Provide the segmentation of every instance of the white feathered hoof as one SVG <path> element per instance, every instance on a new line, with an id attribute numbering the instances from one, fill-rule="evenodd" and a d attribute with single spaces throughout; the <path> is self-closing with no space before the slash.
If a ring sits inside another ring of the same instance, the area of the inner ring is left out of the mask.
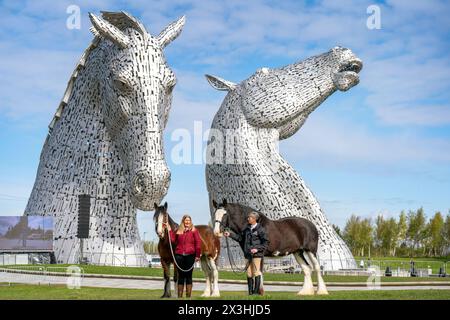
<path id="1" fill-rule="evenodd" d="M 211 297 L 220 297 L 220 293 L 218 292 L 213 292 L 211 295 Z"/>
<path id="2" fill-rule="evenodd" d="M 315 294 L 314 292 L 314 288 L 304 288 L 300 290 L 297 294 L 297 295 L 302 296 L 310 296 Z"/>
<path id="3" fill-rule="evenodd" d="M 208 292 L 204 292 L 201 296 L 202 297 L 210 297 L 211 295 L 209 291 Z"/>
<path id="4" fill-rule="evenodd" d="M 318 295 L 327 295 L 329 294 L 326 288 L 322 289 L 318 289 L 316 293 Z"/>

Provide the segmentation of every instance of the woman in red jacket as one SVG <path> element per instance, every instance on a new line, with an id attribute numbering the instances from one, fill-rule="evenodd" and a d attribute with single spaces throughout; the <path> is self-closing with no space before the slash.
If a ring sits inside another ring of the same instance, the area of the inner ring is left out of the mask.
<path id="1" fill-rule="evenodd" d="M 186 297 L 191 297 L 192 287 L 192 275 L 194 263 L 199 261 L 201 253 L 201 241 L 198 230 L 195 228 L 189 215 L 184 215 L 180 225 L 175 232 L 171 230 L 170 225 L 166 224 L 165 225 L 168 229 L 172 243 L 176 245 L 175 254 L 175 258 L 178 266 L 184 270 L 179 270 L 178 281 L 178 296 L 180 299 L 183 295 L 184 285 L 186 285 Z"/>

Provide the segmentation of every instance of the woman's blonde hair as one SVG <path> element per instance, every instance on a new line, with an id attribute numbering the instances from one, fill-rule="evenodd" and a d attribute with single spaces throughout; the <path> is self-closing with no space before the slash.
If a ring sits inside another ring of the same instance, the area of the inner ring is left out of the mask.
<path id="1" fill-rule="evenodd" d="M 191 221 L 191 225 L 190 230 L 193 231 L 195 230 L 195 226 L 193 225 L 191 216 L 187 214 L 183 216 L 180 224 L 177 230 L 177 234 L 181 234 L 185 232 L 184 220 L 185 221 L 188 217 Z"/>

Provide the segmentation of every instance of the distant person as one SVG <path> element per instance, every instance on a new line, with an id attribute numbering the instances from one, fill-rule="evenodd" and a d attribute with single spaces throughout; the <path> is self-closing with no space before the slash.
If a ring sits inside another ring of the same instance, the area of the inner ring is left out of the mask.
<path id="1" fill-rule="evenodd" d="M 192 218 L 188 215 L 184 215 L 178 228 L 176 231 L 171 230 L 170 224 L 164 223 L 163 226 L 169 230 L 170 237 L 170 241 L 176 245 L 175 254 L 175 260 L 179 267 L 184 270 L 179 270 L 178 281 L 178 297 L 182 299 L 183 295 L 184 286 L 186 286 L 186 297 L 190 299 L 192 292 L 192 276 L 194 263 L 200 260 L 201 252 L 201 239 L 198 231 L 192 223 Z"/>
<path id="2" fill-rule="evenodd" d="M 264 256 L 264 252 L 267 248 L 269 243 L 266 232 L 263 226 L 257 222 L 259 215 L 257 212 L 250 212 L 247 216 L 248 225 L 240 234 L 236 234 L 230 230 L 224 232 L 225 238 L 229 236 L 236 241 L 239 242 L 244 249 L 244 257 L 248 260 L 247 275 L 248 291 L 249 295 L 260 295 L 261 275 L 262 277 L 261 268 L 261 262 Z"/>
<path id="3" fill-rule="evenodd" d="M 360 268 L 362 268 L 363 269 L 365 265 L 364 262 L 363 258 L 360 262 L 360 266 L 359 264 Z"/>

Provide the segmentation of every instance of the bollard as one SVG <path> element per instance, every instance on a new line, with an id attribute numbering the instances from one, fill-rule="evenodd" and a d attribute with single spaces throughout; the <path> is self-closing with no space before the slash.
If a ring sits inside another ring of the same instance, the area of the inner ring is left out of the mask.
<path id="1" fill-rule="evenodd" d="M 386 270 L 385 271 L 385 276 L 390 277 L 392 276 L 392 272 L 390 266 L 387 266 Z"/>

